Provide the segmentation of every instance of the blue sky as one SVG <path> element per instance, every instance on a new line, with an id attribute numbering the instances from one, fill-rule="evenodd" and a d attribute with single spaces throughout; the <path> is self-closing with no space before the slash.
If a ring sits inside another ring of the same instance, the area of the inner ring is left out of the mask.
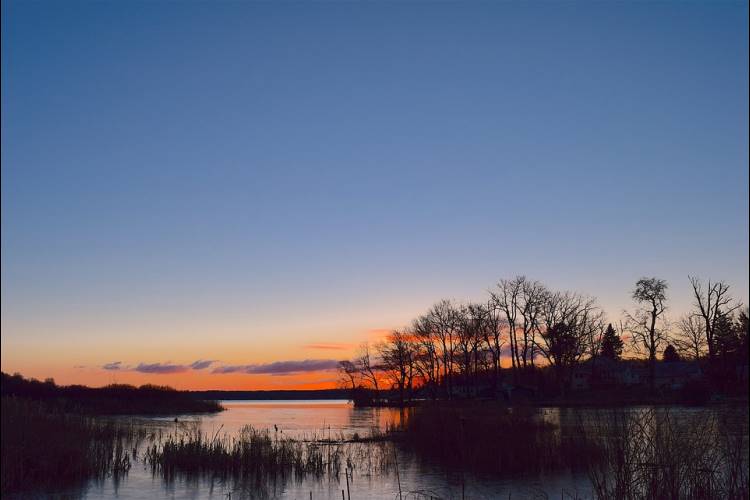
<path id="1" fill-rule="evenodd" d="M 441 297 L 476 299 L 499 278 L 524 273 L 551 285 L 595 294 L 614 320 L 629 303 L 629 290 L 641 275 L 656 275 L 671 282 L 674 316 L 689 307 L 688 273 L 729 281 L 743 301 L 748 297 L 748 5 L 728 2 L 353 3 L 2 2 L 2 367 L 78 380 L 67 368 L 123 360 L 128 363 L 220 359 L 244 365 L 313 357 L 302 345 L 364 338 L 369 331 L 400 326 Z"/>

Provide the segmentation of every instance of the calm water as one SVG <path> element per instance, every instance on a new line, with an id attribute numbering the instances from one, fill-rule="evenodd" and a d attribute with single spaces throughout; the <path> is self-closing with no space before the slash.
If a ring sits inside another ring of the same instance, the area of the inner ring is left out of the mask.
<path id="1" fill-rule="evenodd" d="M 165 433 L 179 431 L 185 426 L 198 425 L 206 432 L 233 435 L 243 426 L 249 425 L 288 437 L 301 438 L 351 438 L 355 433 L 367 437 L 375 427 L 383 431 L 388 422 L 398 422 L 402 417 L 400 410 L 383 408 L 355 408 L 347 401 L 224 401 L 227 411 L 209 416 L 181 416 L 175 424 L 173 417 L 139 419 L 140 423 L 156 428 Z M 590 496 L 586 477 L 563 474 L 547 477 L 519 478 L 503 481 L 487 478 L 450 476 L 435 466 L 427 465 L 402 452 L 397 452 L 398 472 L 378 470 L 376 466 L 355 469 L 350 486 L 351 499 L 399 499 L 399 480 L 403 499 L 454 498 L 518 498 L 585 498 Z M 346 486 L 344 478 L 280 483 L 247 489 L 238 489 L 230 483 L 217 480 L 188 480 L 177 478 L 167 483 L 139 461 L 134 464 L 127 476 L 118 480 L 110 478 L 98 483 L 94 481 L 81 491 L 66 492 L 66 497 L 91 499 L 120 498 L 125 500 L 140 499 L 268 498 L 299 499 L 339 499 Z M 558 419 L 561 414 L 555 410 L 544 410 L 545 418 Z M 369 445 L 357 444 L 366 455 Z"/>

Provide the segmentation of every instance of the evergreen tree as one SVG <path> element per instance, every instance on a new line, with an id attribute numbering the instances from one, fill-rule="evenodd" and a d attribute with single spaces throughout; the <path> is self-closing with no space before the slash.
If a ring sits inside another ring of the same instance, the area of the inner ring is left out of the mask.
<path id="1" fill-rule="evenodd" d="M 739 328 L 735 326 L 733 319 L 729 314 L 720 314 L 714 326 L 714 334 L 715 348 L 718 358 L 724 362 L 733 362 L 739 357 L 741 348 L 742 341 L 738 333 Z"/>
<path id="2" fill-rule="evenodd" d="M 741 333 L 742 326 L 742 319 L 736 323 L 730 314 L 722 312 L 717 315 L 714 330 L 715 356 L 711 369 L 714 382 L 723 390 L 729 390 L 735 385 L 737 376 L 736 367 L 742 363 L 747 347 L 746 341 L 747 337 Z"/>
<path id="3" fill-rule="evenodd" d="M 679 355 L 677 351 L 673 345 L 669 344 L 665 349 L 663 353 L 663 362 L 676 362 L 681 360 Z"/>
<path id="4" fill-rule="evenodd" d="M 623 348 L 623 341 L 610 323 L 607 328 L 604 334 L 601 346 L 601 356 L 614 360 L 619 360 L 621 356 Z"/>
<path id="5" fill-rule="evenodd" d="M 735 326 L 736 330 L 736 334 L 739 341 L 739 351 L 738 356 L 741 361 L 747 363 L 750 354 L 748 342 L 748 335 L 750 327 L 747 307 L 745 310 L 740 312 L 738 319 Z"/>

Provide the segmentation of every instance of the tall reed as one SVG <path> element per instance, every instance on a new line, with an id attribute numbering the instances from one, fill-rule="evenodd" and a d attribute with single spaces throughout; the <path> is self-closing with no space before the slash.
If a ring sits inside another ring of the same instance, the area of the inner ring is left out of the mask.
<path id="1" fill-rule="evenodd" d="M 580 433 L 589 440 L 596 442 L 600 452 L 600 460 L 592 461 L 589 466 L 589 475 L 597 498 L 613 498 L 629 500 L 653 498 L 668 499 L 746 499 L 750 494 L 748 486 L 748 433 L 747 412 L 737 418 L 736 413 L 721 411 L 682 412 L 663 408 L 649 408 L 636 411 L 601 411 L 581 427 Z"/>
<path id="2" fill-rule="evenodd" d="M 211 435 L 201 431 L 198 425 L 187 425 L 178 432 L 151 444 L 145 452 L 145 459 L 154 472 L 159 472 L 168 479 L 178 473 L 189 475 L 206 475 L 247 479 L 261 479 L 277 476 L 282 477 L 291 476 L 302 477 L 308 475 L 321 476 L 327 473 L 338 473 L 342 466 L 340 449 L 333 443 L 308 442 L 272 436 L 270 432 L 246 426 L 234 437 L 217 432 Z"/>
<path id="3" fill-rule="evenodd" d="M 125 423 L 100 420 L 80 414 L 65 413 L 54 407 L 40 402 L 10 397 L 2 397 L 2 492 L 5 493 L 29 489 L 42 490 L 51 488 L 62 489 L 77 486 L 90 479 L 102 479 L 110 475 L 121 475 L 129 470 L 133 457 L 131 447 L 144 433 L 136 427 Z"/>

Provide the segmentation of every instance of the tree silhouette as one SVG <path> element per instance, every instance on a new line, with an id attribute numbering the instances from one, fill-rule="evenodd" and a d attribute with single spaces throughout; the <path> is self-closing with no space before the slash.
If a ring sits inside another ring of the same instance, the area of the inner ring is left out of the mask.
<path id="1" fill-rule="evenodd" d="M 739 340 L 739 360 L 747 364 L 750 353 L 748 342 L 748 335 L 750 331 L 748 308 L 744 308 L 746 309 L 740 312 L 736 325 L 737 336 Z"/>
<path id="2" fill-rule="evenodd" d="M 717 332 L 722 316 L 730 315 L 734 311 L 740 308 L 741 304 L 735 301 L 729 294 L 729 285 L 722 281 L 713 281 L 709 279 L 705 286 L 699 278 L 693 276 L 689 276 L 695 302 L 694 304 L 697 311 L 697 315 L 703 320 L 705 327 L 704 332 L 706 336 L 709 358 L 712 362 L 717 352 L 716 338 Z"/>
<path id="3" fill-rule="evenodd" d="M 649 385 L 652 393 L 654 389 L 656 357 L 657 350 L 666 337 L 666 327 L 663 326 L 664 320 L 663 316 L 666 310 L 666 291 L 668 286 L 666 281 L 654 277 L 650 278 L 644 278 L 638 280 L 632 295 L 633 300 L 640 306 L 633 314 L 626 313 L 628 328 L 632 335 L 634 349 L 639 350 L 644 349 L 648 353 L 649 369 Z"/>
<path id="4" fill-rule="evenodd" d="M 672 339 L 675 346 L 682 357 L 687 357 L 693 359 L 699 359 L 704 355 L 707 349 L 707 343 L 704 323 L 701 317 L 693 313 L 689 313 L 681 317 L 677 325 L 677 334 Z"/>
<path id="5" fill-rule="evenodd" d="M 731 316 L 725 313 L 719 313 L 714 324 L 714 343 L 715 355 L 724 363 L 734 361 L 739 355 L 741 344 L 741 340 L 738 334 L 738 330 L 735 326 Z"/>
<path id="6" fill-rule="evenodd" d="M 355 390 L 357 387 L 359 379 L 359 370 L 356 365 L 351 361 L 347 360 L 343 360 L 339 362 L 338 369 L 341 379 L 342 385 L 347 386 L 351 386 L 351 390 Z"/>
<path id="7" fill-rule="evenodd" d="M 675 347 L 671 344 L 668 344 L 663 353 L 663 362 L 676 362 L 681 360 L 681 359 Z"/>
<path id="8" fill-rule="evenodd" d="M 621 356 L 623 348 L 623 341 L 610 323 L 604 333 L 602 341 L 600 355 L 613 360 L 619 360 Z"/>

